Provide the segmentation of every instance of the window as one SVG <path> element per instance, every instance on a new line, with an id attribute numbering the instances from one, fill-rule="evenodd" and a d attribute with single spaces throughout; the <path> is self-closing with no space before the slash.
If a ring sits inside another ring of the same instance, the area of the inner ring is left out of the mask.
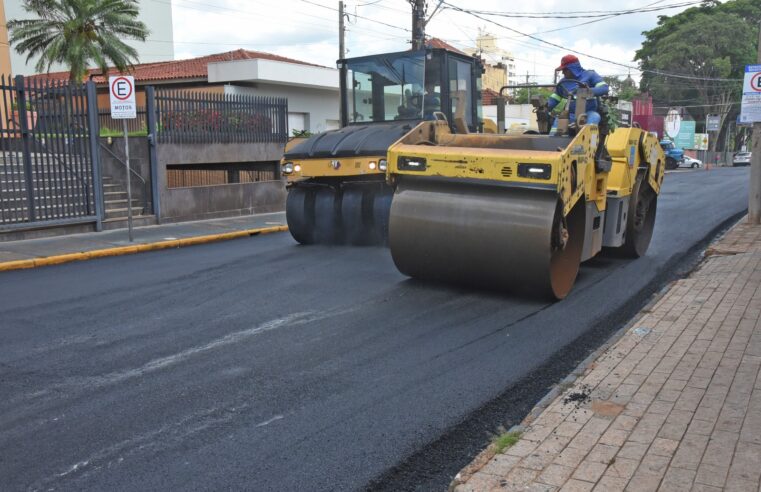
<path id="1" fill-rule="evenodd" d="M 468 126 L 473 126 L 472 115 L 472 101 L 470 95 L 472 94 L 471 81 L 471 65 L 462 61 L 454 60 L 450 60 L 449 69 L 449 81 L 452 104 L 452 113 L 454 118 L 463 117 Z"/>
<path id="2" fill-rule="evenodd" d="M 422 119 L 424 90 L 423 86 L 424 78 L 425 52 L 400 53 L 360 58 L 348 61 L 348 68 L 351 73 L 350 88 L 350 110 L 349 121 L 354 123 L 388 121 L 410 119 Z"/>

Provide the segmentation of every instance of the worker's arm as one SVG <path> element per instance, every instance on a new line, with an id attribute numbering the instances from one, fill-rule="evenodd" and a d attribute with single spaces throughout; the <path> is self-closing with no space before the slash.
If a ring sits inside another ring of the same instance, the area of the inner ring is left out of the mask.
<path id="1" fill-rule="evenodd" d="M 562 97 L 556 93 L 553 93 L 553 94 L 549 96 L 548 103 L 548 108 L 551 112 L 562 100 Z"/>
<path id="2" fill-rule="evenodd" d="M 593 72 L 590 81 L 590 86 L 594 95 L 598 97 L 600 96 L 607 95 L 609 91 L 609 84 L 605 83 L 602 77 L 595 72 Z"/>

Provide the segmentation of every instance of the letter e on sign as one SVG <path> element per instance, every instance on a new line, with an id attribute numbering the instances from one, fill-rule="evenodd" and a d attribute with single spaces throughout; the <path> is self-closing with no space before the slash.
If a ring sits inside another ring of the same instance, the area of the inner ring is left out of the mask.
<path id="1" fill-rule="evenodd" d="M 111 119 L 132 119 L 136 118 L 136 106 L 135 93 L 134 76 L 109 76 L 109 91 L 111 111 Z"/>

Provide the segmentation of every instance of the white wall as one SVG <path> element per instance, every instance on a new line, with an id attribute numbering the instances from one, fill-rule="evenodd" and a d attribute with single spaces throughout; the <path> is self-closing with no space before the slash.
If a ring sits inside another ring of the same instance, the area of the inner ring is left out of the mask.
<path id="1" fill-rule="evenodd" d="M 140 9 L 139 19 L 146 24 L 150 32 L 146 42 L 126 41 L 132 46 L 138 50 L 138 63 L 174 60 L 172 16 L 172 8 L 170 2 L 159 2 L 148 0 L 142 0 L 139 5 Z M 36 73 L 34 67 L 38 58 L 26 62 L 26 55 L 19 55 L 13 47 L 10 47 L 12 75 L 27 75 Z M 28 18 L 32 16 L 23 10 L 21 0 L 4 0 L 6 20 Z M 50 68 L 51 72 L 68 70 L 66 66 L 54 66 Z"/>
<path id="2" fill-rule="evenodd" d="M 520 105 L 506 105 L 505 110 L 505 126 L 506 130 L 512 129 L 516 131 L 522 129 L 538 130 L 536 115 L 533 111 L 533 106 L 529 104 L 522 104 Z M 497 105 L 486 105 L 482 107 L 483 111 L 483 118 L 492 120 L 497 124 Z"/>
<path id="3" fill-rule="evenodd" d="M 339 90 L 339 70 L 332 68 L 263 59 L 247 59 L 209 63 L 207 69 L 209 83 L 219 82 L 230 83 L 245 81 L 302 87 Z"/>
<path id="4" fill-rule="evenodd" d="M 255 87 L 247 87 L 232 85 L 225 85 L 225 94 L 242 94 L 271 97 L 284 97 L 288 99 L 288 113 L 300 113 L 305 114 L 304 120 L 309 126 L 308 130 L 315 133 L 337 128 L 339 117 L 339 91 L 316 89 L 271 84 L 257 83 Z M 288 132 L 291 134 L 291 127 Z"/>

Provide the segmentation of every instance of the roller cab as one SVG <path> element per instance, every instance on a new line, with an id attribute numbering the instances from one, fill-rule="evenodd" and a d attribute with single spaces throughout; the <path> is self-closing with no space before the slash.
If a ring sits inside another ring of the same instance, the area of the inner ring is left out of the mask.
<path id="1" fill-rule="evenodd" d="M 582 125 L 574 136 L 454 134 L 446 122 L 422 122 L 392 146 L 388 152 L 389 183 L 395 190 L 390 213 L 389 244 L 393 260 L 401 272 L 413 277 L 465 284 L 561 299 L 571 291 L 581 263 L 597 254 L 604 246 L 623 247 L 634 233 L 626 227 L 629 209 L 609 235 L 605 236 L 606 214 L 610 195 L 618 201 L 635 193 L 638 178 L 641 190 L 649 190 L 651 166 L 642 165 L 658 155 L 642 156 L 651 148 L 647 136 L 638 140 L 634 160 L 623 160 L 615 148 L 611 163 L 601 163 L 595 159 L 600 137 L 597 125 Z M 643 134 L 639 129 L 625 136 L 615 133 L 607 137 L 613 145 Z M 644 217 L 639 230 L 647 229 L 648 209 L 637 212 Z M 609 194 L 610 185 L 615 185 L 615 195 Z M 634 250 L 642 251 L 642 240 Z M 657 198 L 658 187 L 651 195 Z"/>
<path id="2" fill-rule="evenodd" d="M 347 109 L 341 128 L 289 143 L 281 161 L 281 171 L 287 182 L 288 194 L 286 212 L 289 229 L 294 238 L 302 244 L 321 243 L 378 244 L 386 241 L 392 190 L 386 180 L 388 149 L 423 121 L 440 117 L 452 122 L 452 131 L 475 131 L 478 121 L 478 83 L 480 68 L 475 59 L 441 49 L 410 51 L 339 60 L 338 64 L 342 71 L 341 96 Z"/>

